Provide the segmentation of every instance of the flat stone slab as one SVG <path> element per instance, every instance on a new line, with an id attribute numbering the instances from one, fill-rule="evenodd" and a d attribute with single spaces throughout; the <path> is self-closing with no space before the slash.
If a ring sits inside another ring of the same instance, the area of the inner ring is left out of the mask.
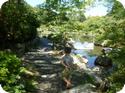
<path id="1" fill-rule="evenodd" d="M 95 86 L 91 84 L 84 84 L 86 85 L 81 85 L 67 90 L 60 92 L 63 93 L 96 93 L 98 92 L 94 92 L 94 90 Z"/>

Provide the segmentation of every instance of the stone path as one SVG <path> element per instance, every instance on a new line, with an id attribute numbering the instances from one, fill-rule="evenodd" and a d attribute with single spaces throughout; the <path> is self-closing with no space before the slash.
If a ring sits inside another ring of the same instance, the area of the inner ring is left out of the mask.
<path id="1" fill-rule="evenodd" d="M 37 90 L 34 92 L 31 93 L 96 93 L 98 92 L 94 92 L 95 86 L 90 83 L 90 82 L 94 82 L 88 78 L 91 78 L 88 74 L 84 72 L 85 71 L 78 73 L 80 72 L 76 72 L 76 73 L 72 79 L 73 81 L 74 87 L 70 89 L 66 90 L 64 86 L 64 83 L 62 82 L 61 75 L 62 68 L 59 62 L 60 62 L 60 57 L 53 54 L 53 52 L 51 51 L 46 52 L 42 49 L 35 49 L 25 54 L 23 58 L 24 59 L 26 63 L 31 64 L 33 65 L 31 66 L 34 66 L 36 71 L 38 72 L 36 76 L 37 76 L 38 85 L 37 86 Z"/>
<path id="2" fill-rule="evenodd" d="M 37 78 L 38 80 L 38 86 L 37 86 L 38 88 L 36 92 L 34 93 L 59 93 L 61 90 L 62 85 L 61 84 L 61 74 L 60 74 L 62 70 L 60 63 L 59 64 L 60 58 L 57 56 L 50 55 L 53 53 L 51 51 L 47 52 L 46 52 L 42 49 L 35 49 L 27 53 L 23 56 L 23 58 L 28 64 L 32 64 L 32 66 L 34 66 L 36 71 L 38 72 Z"/>

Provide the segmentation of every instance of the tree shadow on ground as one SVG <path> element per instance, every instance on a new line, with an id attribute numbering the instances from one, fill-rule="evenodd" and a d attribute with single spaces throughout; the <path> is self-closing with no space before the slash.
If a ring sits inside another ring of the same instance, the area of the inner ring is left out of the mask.
<path id="1" fill-rule="evenodd" d="M 37 90 L 36 89 L 35 93 L 58 93 L 60 90 L 59 91 L 60 87 L 59 89 L 60 85 L 60 79 L 62 70 L 62 66 L 59 63 L 60 59 L 57 57 L 55 57 L 51 55 L 42 53 L 43 52 L 38 52 L 34 51 L 33 53 L 32 51 L 27 53 L 26 53 L 24 57 L 23 56 L 25 63 L 25 64 L 29 65 L 29 64 L 33 66 L 34 70 L 35 70 L 39 73 L 36 77 L 36 79 L 38 83 Z"/>
<path id="2" fill-rule="evenodd" d="M 59 61 L 60 61 L 60 57 L 58 56 L 49 55 L 49 54 L 42 52 L 35 51 L 31 51 L 31 52 L 26 53 L 24 57 L 25 64 L 26 64 L 30 65 L 29 64 L 33 67 L 32 70 L 36 70 L 34 71 L 38 72 L 38 75 L 34 76 L 36 77 L 36 81 L 38 82 L 36 90 L 30 91 L 32 93 L 58 93 L 62 93 L 67 90 L 64 83 L 62 79 L 61 73 L 62 73 L 63 68 Z M 74 86 L 70 89 L 76 89 L 74 90 L 83 91 L 77 88 L 81 88 L 83 87 L 79 87 L 77 86 L 88 84 L 86 83 L 90 83 L 94 82 L 91 80 L 93 80 L 88 74 L 83 71 L 84 72 L 78 72 L 76 71 L 72 76 L 72 81 Z"/>

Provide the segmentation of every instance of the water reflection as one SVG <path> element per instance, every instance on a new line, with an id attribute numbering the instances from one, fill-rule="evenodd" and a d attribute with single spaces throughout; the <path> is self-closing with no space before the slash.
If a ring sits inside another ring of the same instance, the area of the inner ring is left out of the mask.
<path id="1" fill-rule="evenodd" d="M 94 43 L 92 42 L 86 42 L 82 43 L 80 42 L 77 42 L 73 43 L 74 48 L 76 49 L 80 49 L 93 50 L 94 48 Z"/>
<path id="2" fill-rule="evenodd" d="M 87 67 L 92 68 L 95 66 L 94 63 L 94 62 L 97 57 L 98 56 L 94 56 L 94 55 L 92 56 L 88 55 L 92 53 L 91 52 L 94 48 L 94 43 L 92 42 L 83 42 L 83 43 L 76 41 L 78 42 L 73 42 L 74 51 L 73 49 L 72 53 L 77 55 L 78 54 L 82 56 L 85 56 L 88 60 Z"/>
<path id="3" fill-rule="evenodd" d="M 89 56 L 87 57 L 88 59 L 87 67 L 91 68 L 95 67 L 94 63 L 97 57 L 98 56 Z"/>
<path id="4" fill-rule="evenodd" d="M 94 55 L 89 55 L 91 54 L 91 50 L 89 50 L 77 49 L 78 50 L 73 50 L 72 53 L 76 55 L 80 55 L 87 58 L 88 60 L 87 66 L 88 68 L 92 68 L 96 65 L 94 65 L 95 59 L 98 57 Z"/>

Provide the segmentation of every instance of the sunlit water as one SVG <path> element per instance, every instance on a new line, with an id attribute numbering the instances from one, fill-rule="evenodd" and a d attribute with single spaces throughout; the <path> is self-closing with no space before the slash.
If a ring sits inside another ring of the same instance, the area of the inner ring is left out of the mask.
<path id="1" fill-rule="evenodd" d="M 84 50 L 78 49 L 80 50 L 73 50 L 72 53 L 74 54 L 83 56 L 87 58 L 88 60 L 87 67 L 89 68 L 93 68 L 95 66 L 94 63 L 94 62 L 97 57 L 96 55 L 91 55 L 90 57 L 90 53 L 91 51 L 90 50 L 86 51 L 88 50 Z"/>
<path id="2" fill-rule="evenodd" d="M 72 51 L 72 53 L 77 55 L 78 54 L 82 56 L 85 56 L 88 60 L 87 67 L 89 68 L 93 68 L 95 66 L 94 63 L 94 62 L 97 57 L 96 55 L 92 55 L 90 56 L 91 53 L 94 49 L 94 43 L 85 42 L 83 43 L 79 42 L 75 42 L 73 45 L 75 49 L 75 50 Z"/>

